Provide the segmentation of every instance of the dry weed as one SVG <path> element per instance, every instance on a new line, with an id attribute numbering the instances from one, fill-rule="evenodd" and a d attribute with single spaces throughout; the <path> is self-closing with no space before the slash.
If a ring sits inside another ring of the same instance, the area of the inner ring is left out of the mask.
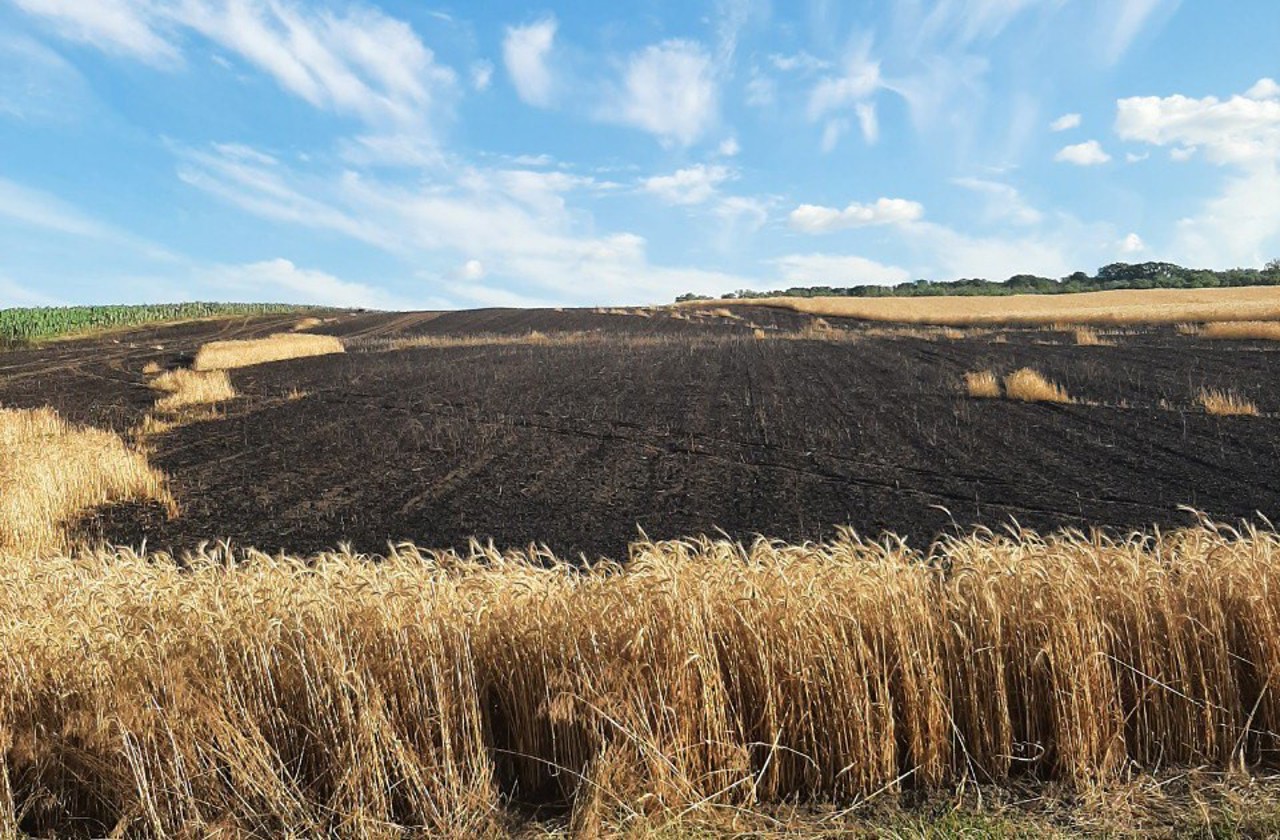
<path id="1" fill-rule="evenodd" d="M 1256 405 L 1249 400 L 1233 392 L 1207 388 L 1201 390 L 1198 400 L 1208 413 L 1213 415 L 1228 416 L 1240 415 L 1245 416 L 1255 416 L 1259 414 Z"/>
<path id="2" fill-rule="evenodd" d="M 1067 403 L 1074 402 L 1063 388 L 1049 381 L 1036 371 L 1030 368 L 1022 368 L 1004 377 L 1004 389 L 1008 398 L 1028 402 L 1046 402 Z"/>
<path id="3" fill-rule="evenodd" d="M 977 398 L 999 398 L 1001 394 L 1000 381 L 994 372 L 989 370 L 965 373 L 965 380 L 966 388 L 969 396 Z"/>
<path id="4" fill-rule="evenodd" d="M 261 339 L 217 341 L 203 345 L 197 353 L 193 367 L 197 371 L 222 370 L 282 360 L 345 352 L 342 340 L 332 336 L 301 333 L 278 333 Z"/>
<path id="5" fill-rule="evenodd" d="M 1115 343 L 1101 336 L 1096 330 L 1086 327 L 1074 329 L 1074 337 L 1076 345 L 1081 346 L 1111 346 Z"/>

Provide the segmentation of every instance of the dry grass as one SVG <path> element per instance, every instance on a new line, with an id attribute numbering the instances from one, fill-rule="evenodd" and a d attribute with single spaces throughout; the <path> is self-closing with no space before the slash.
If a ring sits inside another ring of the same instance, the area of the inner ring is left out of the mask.
<path id="1" fill-rule="evenodd" d="M 1205 408 L 1206 412 L 1213 415 L 1228 416 L 1240 415 L 1245 416 L 1257 416 L 1259 412 L 1255 404 L 1249 400 L 1231 391 L 1224 391 L 1216 389 L 1202 389 L 1198 398 L 1199 403 Z"/>
<path id="2" fill-rule="evenodd" d="M 1123 290 L 1054 295 L 960 296 L 877 298 L 831 297 L 743 299 L 734 304 L 775 306 L 812 314 L 882 321 L 946 325 L 1051 324 L 1174 324 L 1198 321 L 1238 321 L 1280 319 L 1280 295 L 1273 286 L 1187 290 L 1163 289 L 1143 290 Z"/>
<path id="3" fill-rule="evenodd" d="M 212 404 L 236 398 L 237 394 L 225 370 L 197 371 L 183 368 L 163 373 L 150 381 L 150 387 L 168 394 L 156 402 L 157 411 L 172 412 L 191 406 Z"/>
<path id="4" fill-rule="evenodd" d="M 1074 330 L 1074 339 L 1077 346 L 1111 346 L 1115 343 L 1101 336 L 1098 332 L 1090 328 L 1085 327 Z"/>
<path id="5" fill-rule="evenodd" d="M 332 336 L 301 333 L 278 333 L 261 339 L 217 341 L 203 345 L 197 353 L 193 367 L 198 371 L 223 370 L 295 358 L 323 355 L 344 352 L 342 340 Z"/>
<path id="6" fill-rule="evenodd" d="M 321 318 L 313 317 L 306 317 L 297 322 L 291 329 L 295 332 L 299 332 L 312 329 L 325 323 Z"/>
<path id="7" fill-rule="evenodd" d="M 999 398 L 1001 394 L 1000 380 L 992 370 L 984 370 L 966 373 L 965 380 L 966 388 L 969 396 L 977 398 Z"/>
<path id="8" fill-rule="evenodd" d="M 359 343 L 358 348 L 375 351 L 427 348 L 440 349 L 463 347 L 512 346 L 523 345 L 572 345 L 590 342 L 602 342 L 608 340 L 608 336 L 600 331 L 563 331 L 547 333 L 534 330 L 527 333 L 511 334 L 494 334 L 486 333 L 426 335 L 403 338 L 377 339 Z"/>
<path id="9" fill-rule="evenodd" d="M 169 506 L 171 513 L 175 511 L 163 475 L 151 468 L 142 454 L 132 450 L 116 435 L 108 431 L 74 426 L 64 421 L 54 410 L 48 408 L 35 410 L 0 409 L 0 557 L 27 556 L 66 550 L 69 537 L 66 528 L 82 515 L 96 507 L 122 501 L 156 501 Z M 0 740 L 5 729 L 0 723 Z"/>
<path id="10" fill-rule="evenodd" d="M 636 545 L 628 564 L 581 571 L 546 556 L 475 550 L 469 558 L 402 547 L 380 563 L 340 552 L 303 560 L 209 549 L 180 570 L 165 557 L 114 553 L 0 566 L 0 834 L 178 837 L 230 836 L 498 836 L 512 829 L 506 799 L 568 808 L 569 833 L 583 838 L 673 825 L 728 824 L 789 800 L 850 803 L 903 789 L 953 790 L 964 781 L 996 784 L 1044 779 L 1086 793 L 1149 769 L 1274 765 L 1280 737 L 1280 535 L 1201 528 L 1125 538 L 981 534 L 940 544 L 927 557 L 896 542 L 874 545 L 847 535 L 829 544 L 744 546 L 707 540 Z"/>
<path id="11" fill-rule="evenodd" d="M 1064 389 L 1046 379 L 1038 372 L 1029 368 L 1022 368 L 1004 377 L 1004 390 L 1009 399 L 1031 402 L 1046 402 L 1067 403 L 1074 402 Z"/>
<path id="12" fill-rule="evenodd" d="M 145 364 L 142 369 L 142 374 L 149 376 L 153 376 L 161 373 L 162 369 L 158 363 L 152 361 Z"/>
<path id="13" fill-rule="evenodd" d="M 1280 341 L 1280 321 L 1240 321 L 1238 322 L 1213 322 L 1205 324 L 1199 332 L 1202 337 L 1212 339 L 1243 340 L 1259 340 Z"/>

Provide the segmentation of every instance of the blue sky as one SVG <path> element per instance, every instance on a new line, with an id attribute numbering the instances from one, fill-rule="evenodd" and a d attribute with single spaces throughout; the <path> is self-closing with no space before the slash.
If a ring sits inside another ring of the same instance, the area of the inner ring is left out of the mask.
<path id="1" fill-rule="evenodd" d="M 1113 262 L 1158 259 L 1205 267 L 1259 266 L 1280 251 L 1280 6 L 1273 0 L 904 0 L 896 2 L 810 2 L 438 3 L 427 0 L 0 0 L 0 305 L 188 300 L 281 300 L 393 308 L 654 303 L 683 292 L 984 276 L 996 280 L 1021 271 L 1056 276 Z"/>

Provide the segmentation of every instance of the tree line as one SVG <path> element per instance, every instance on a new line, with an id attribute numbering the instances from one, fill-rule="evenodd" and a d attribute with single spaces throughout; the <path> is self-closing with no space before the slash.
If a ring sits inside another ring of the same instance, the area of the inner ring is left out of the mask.
<path id="1" fill-rule="evenodd" d="M 742 289 L 722 295 L 722 299 L 744 299 L 766 297 L 807 297 L 830 296 L 859 297 L 901 297 L 963 295 L 1053 294 L 1128 289 L 1187 289 L 1271 285 L 1280 285 L 1280 259 L 1273 259 L 1261 269 L 1237 268 L 1221 271 L 1187 268 L 1169 262 L 1112 263 L 1098 269 L 1094 275 L 1079 271 L 1058 279 L 1029 274 L 1017 274 L 1003 281 L 993 281 L 982 278 L 964 278 L 952 281 L 915 280 L 893 285 L 866 284 L 844 287 L 821 285 L 801 286 L 765 291 Z M 702 295 L 687 293 L 676 297 L 677 302 L 710 299 Z"/>

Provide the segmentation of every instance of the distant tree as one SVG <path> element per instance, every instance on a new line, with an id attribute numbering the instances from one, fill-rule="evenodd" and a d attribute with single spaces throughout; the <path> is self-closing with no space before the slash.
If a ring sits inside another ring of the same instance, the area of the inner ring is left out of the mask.
<path id="1" fill-rule="evenodd" d="M 1268 273 L 1280 273 L 1280 258 L 1275 258 L 1266 263 L 1264 270 Z"/>

